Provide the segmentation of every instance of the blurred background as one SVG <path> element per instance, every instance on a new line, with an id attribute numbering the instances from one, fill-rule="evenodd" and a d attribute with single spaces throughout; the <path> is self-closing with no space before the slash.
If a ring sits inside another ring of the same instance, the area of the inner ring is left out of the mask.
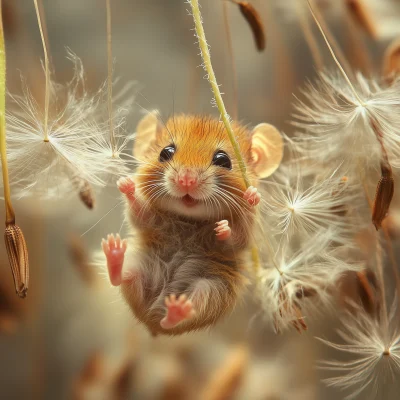
<path id="1" fill-rule="evenodd" d="M 24 230 L 30 254 L 31 279 L 28 297 L 22 301 L 15 294 L 4 245 L 0 244 L 0 398 L 7 399 L 237 399 L 287 400 L 340 399 L 343 393 L 328 389 L 320 382 L 321 374 L 315 367 L 317 360 L 327 357 L 315 337 L 333 333 L 336 317 L 333 313 L 309 324 L 310 330 L 300 335 L 295 330 L 276 335 L 249 294 L 243 299 L 233 314 L 209 331 L 174 338 L 152 337 L 134 318 L 104 275 L 87 264 L 93 252 L 99 249 L 101 238 L 112 232 L 119 232 L 123 219 L 123 207 L 116 187 L 110 187 L 96 194 L 96 208 L 89 212 L 78 199 L 44 202 L 34 197 L 15 202 L 19 224 Z M 112 0 L 113 55 L 115 60 L 115 74 L 124 82 L 135 81 L 137 90 L 135 105 L 127 121 L 128 132 L 132 134 L 145 109 L 158 109 L 165 118 L 174 112 L 217 114 L 210 101 L 212 96 L 202 68 L 188 5 L 184 0 Z M 257 52 L 249 27 L 234 4 L 227 4 L 237 74 L 239 119 L 250 126 L 267 121 L 290 135 L 291 103 L 307 80 L 312 80 L 316 73 L 294 8 L 295 1 L 251 0 L 263 19 L 267 35 L 267 46 L 264 52 Z M 65 58 L 69 47 L 82 60 L 87 76 L 87 89 L 95 91 L 107 78 L 106 9 L 104 0 L 42 0 L 55 81 L 63 83 L 73 76 L 71 62 Z M 43 54 L 33 0 L 3 0 L 7 56 L 8 89 L 14 93 L 20 92 L 22 75 L 39 102 L 43 100 L 44 76 L 41 65 Z M 217 78 L 221 86 L 229 113 L 234 109 L 232 62 L 229 55 L 223 12 L 223 0 L 202 0 L 204 22 Z M 325 1 L 320 4 L 329 24 L 350 61 L 355 50 L 336 3 Z M 397 33 L 398 26 L 386 24 L 384 31 L 377 41 L 360 32 L 362 43 L 370 49 L 374 72 L 379 73 L 383 52 Z M 375 14 L 398 11 L 398 4 L 388 1 Z M 323 49 L 326 65 L 332 64 L 328 53 Z"/>

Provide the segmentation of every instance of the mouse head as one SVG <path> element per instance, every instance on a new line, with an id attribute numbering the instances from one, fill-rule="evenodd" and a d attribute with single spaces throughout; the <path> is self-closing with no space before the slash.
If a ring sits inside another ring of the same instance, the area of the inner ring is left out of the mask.
<path id="1" fill-rule="evenodd" d="M 246 189 L 240 169 L 223 123 L 210 117 L 180 115 L 170 118 L 164 125 L 154 112 L 145 116 L 138 125 L 134 149 L 134 155 L 140 162 L 137 173 L 138 194 L 142 196 L 144 201 L 148 201 L 159 208 L 190 217 L 204 219 L 211 218 L 216 219 L 233 214 L 240 214 L 243 208 L 247 206 L 242 197 Z M 260 124 L 251 132 L 244 127 L 234 122 L 232 126 L 235 134 L 250 178 L 253 182 L 258 178 L 263 178 L 272 174 L 280 164 L 283 152 L 283 142 L 280 134 L 272 125 Z"/>

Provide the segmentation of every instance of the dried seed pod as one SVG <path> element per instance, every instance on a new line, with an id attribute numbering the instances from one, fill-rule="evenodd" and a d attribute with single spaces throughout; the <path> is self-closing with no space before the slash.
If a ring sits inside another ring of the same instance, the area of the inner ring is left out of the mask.
<path id="1" fill-rule="evenodd" d="M 392 171 L 390 165 L 385 165 L 381 164 L 381 177 L 378 183 L 373 207 L 372 216 L 372 221 L 377 231 L 381 226 L 382 222 L 386 216 L 389 210 L 390 205 L 393 197 L 394 191 L 394 180 L 392 175 Z"/>
<path id="2" fill-rule="evenodd" d="M 282 304 L 279 309 L 279 314 L 281 318 L 290 315 L 291 317 L 291 324 L 297 331 L 299 333 L 308 329 L 307 325 L 302 314 L 300 305 L 295 303 L 289 304 L 286 293 L 282 290 L 279 296 Z M 279 321 L 278 316 L 275 316 L 274 321 L 274 327 L 276 333 L 280 333 Z M 297 299 L 306 297 L 304 291 L 302 296 L 300 295 L 300 291 L 296 292 Z M 311 297 L 313 294 L 311 288 L 308 293 Z"/>
<path id="3" fill-rule="evenodd" d="M 89 209 L 93 209 L 95 201 L 95 198 L 93 190 L 89 182 L 86 180 L 76 175 L 72 178 L 72 181 L 77 190 L 78 190 L 79 196 L 82 201 Z"/>
<path id="4" fill-rule="evenodd" d="M 391 84 L 395 79 L 395 78 L 399 76 L 400 70 L 400 39 L 395 39 L 388 47 L 385 52 L 383 62 L 383 69 L 382 73 L 384 77 L 388 84 Z"/>
<path id="5" fill-rule="evenodd" d="M 372 39 L 377 40 L 378 38 L 378 33 L 377 26 L 371 12 L 370 11 L 363 0 L 347 0 L 346 5 L 350 13 L 354 19 L 360 26 Z"/>
<path id="6" fill-rule="evenodd" d="M 263 23 L 260 16 L 258 12 L 250 3 L 246 2 L 239 1 L 233 0 L 233 2 L 237 4 L 242 14 L 251 28 L 258 51 L 264 51 L 266 44 L 266 37 Z"/>
<path id="7" fill-rule="evenodd" d="M 24 298 L 27 294 L 29 282 L 29 268 L 28 253 L 26 244 L 22 230 L 16 224 L 9 224 L 5 230 L 5 243 L 10 265 L 12 270 L 16 292 L 19 297 Z"/>

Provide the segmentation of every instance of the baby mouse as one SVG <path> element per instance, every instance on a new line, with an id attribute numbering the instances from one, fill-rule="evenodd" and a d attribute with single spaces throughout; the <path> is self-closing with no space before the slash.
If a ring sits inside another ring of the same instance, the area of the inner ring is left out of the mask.
<path id="1" fill-rule="evenodd" d="M 121 285 L 122 294 L 137 318 L 146 325 L 153 335 L 162 334 L 175 335 L 211 326 L 221 317 L 232 310 L 238 297 L 244 288 L 247 257 L 256 216 L 255 209 L 261 197 L 255 186 L 246 187 L 223 123 L 214 118 L 203 116 L 175 115 L 163 125 L 155 113 L 149 113 L 138 124 L 133 156 L 140 160 L 134 175 L 119 180 L 117 184 L 127 203 L 127 212 L 133 231 L 133 237 L 127 240 L 111 235 L 101 243 L 106 257 L 110 281 L 115 286 Z M 270 124 L 259 124 L 252 132 L 234 121 L 232 125 L 252 183 L 273 173 L 281 161 L 283 150 L 283 141 L 278 131 Z"/>

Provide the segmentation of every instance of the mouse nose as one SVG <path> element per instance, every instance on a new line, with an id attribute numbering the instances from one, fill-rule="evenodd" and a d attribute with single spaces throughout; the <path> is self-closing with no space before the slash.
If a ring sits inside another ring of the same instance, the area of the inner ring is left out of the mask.
<path id="1" fill-rule="evenodd" d="M 180 171 L 177 181 L 179 187 L 184 190 L 191 190 L 195 189 L 198 185 L 198 182 L 196 174 L 193 171 L 189 170 L 183 170 L 185 171 Z"/>

